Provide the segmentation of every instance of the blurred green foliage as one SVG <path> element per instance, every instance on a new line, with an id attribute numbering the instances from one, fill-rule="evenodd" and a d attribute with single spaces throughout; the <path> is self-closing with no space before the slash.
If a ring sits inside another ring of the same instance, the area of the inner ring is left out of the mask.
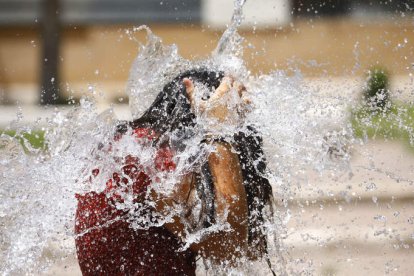
<path id="1" fill-rule="evenodd" d="M 387 70 L 381 67 L 372 67 L 368 73 L 368 77 L 367 81 L 366 88 L 363 92 L 363 96 L 365 101 L 367 105 L 374 109 L 378 108 L 383 109 L 386 107 L 389 102 L 390 98 L 389 93 L 389 78 Z"/>
<path id="2" fill-rule="evenodd" d="M 393 140 L 401 140 L 408 144 L 412 148 L 414 148 L 414 106 L 400 103 L 392 103 L 386 111 L 379 111 L 373 112 L 372 109 L 365 107 L 358 110 L 354 110 L 352 113 L 351 121 L 355 136 L 358 138 L 369 138 L 373 139 L 377 138 Z"/>
<path id="3" fill-rule="evenodd" d="M 0 130 L 0 136 L 6 135 L 12 137 L 16 138 L 25 150 L 28 150 L 27 145 L 27 141 L 30 145 L 30 146 L 36 149 L 45 149 L 45 132 L 40 130 L 35 130 L 30 132 L 26 132 L 18 133 L 14 130 Z"/>

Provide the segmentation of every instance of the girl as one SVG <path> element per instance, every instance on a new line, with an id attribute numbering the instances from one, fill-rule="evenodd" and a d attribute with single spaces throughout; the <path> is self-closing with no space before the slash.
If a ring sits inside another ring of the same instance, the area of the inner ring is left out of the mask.
<path id="1" fill-rule="evenodd" d="M 244 132 L 237 132 L 231 137 L 224 137 L 211 133 L 206 133 L 201 146 L 214 147 L 214 151 L 209 153 L 202 164 L 195 165 L 192 171 L 185 175 L 172 195 L 167 197 L 156 193 L 151 187 L 155 181 L 139 163 L 139 156 L 126 155 L 121 167 L 106 184 L 106 188 L 102 193 L 91 192 L 77 196 L 78 200 L 75 229 L 77 254 L 82 273 L 86 275 L 195 275 L 197 255 L 205 257 L 215 263 L 225 262 L 230 265 L 236 265 L 239 257 L 245 256 L 251 259 L 266 257 L 266 237 L 263 230 L 264 208 L 270 205 L 272 194 L 271 186 L 265 176 L 266 164 L 263 156 L 261 136 L 249 125 Z M 157 172 L 173 172 L 176 168 L 174 153 L 185 150 L 187 141 L 196 135 L 197 117 L 203 117 L 214 121 L 218 124 L 239 124 L 243 118 L 243 107 L 246 103 L 243 99 L 244 87 L 222 73 L 203 70 L 191 70 L 178 76 L 164 87 L 148 110 L 139 119 L 118 125 L 114 141 L 126 135 L 133 136 L 138 144 L 156 146 L 157 152 L 154 157 L 154 167 Z M 145 229 L 134 229 L 126 211 L 115 208 L 116 203 L 121 200 L 117 195 L 117 190 L 127 187 L 133 191 L 135 203 L 145 204 L 149 200 L 153 202 L 133 216 L 142 216 L 153 222 L 157 221 L 151 212 L 168 215 L 168 211 L 178 205 L 184 211 L 180 216 L 176 215 L 171 222 L 158 227 L 150 226 Z M 207 229 L 220 222 L 228 222 L 232 231 L 206 232 L 201 240 L 192 244 L 187 250 L 182 250 L 182 238 L 195 229 Z M 228 94 L 231 88 L 237 90 L 236 110 L 230 110 Z M 208 95 L 197 95 L 196 86 L 201 85 L 213 92 Z M 194 204 L 201 201 L 201 212 L 197 214 Z M 95 170 L 91 173 L 95 176 L 100 172 Z"/>

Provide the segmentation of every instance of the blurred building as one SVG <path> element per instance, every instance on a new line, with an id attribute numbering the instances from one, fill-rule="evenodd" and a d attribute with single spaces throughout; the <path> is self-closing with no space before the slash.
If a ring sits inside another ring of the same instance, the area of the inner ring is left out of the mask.
<path id="1" fill-rule="evenodd" d="M 160 22 L 164 23 L 175 22 L 199 22 L 201 13 L 201 0 L 167 0 L 163 1 L 145 0 L 60 0 L 60 17 L 63 24 L 68 25 L 112 24 L 129 23 L 145 23 Z M 0 24 L 7 25 L 32 25 L 37 22 L 41 17 L 42 6 L 43 0 L 0 0 Z"/>
<path id="2" fill-rule="evenodd" d="M 193 23 L 218 21 L 221 23 L 211 23 L 224 25 L 228 23 L 233 7 L 233 0 L 113 0 L 60 0 L 60 18 L 64 24 L 98 24 L 145 23 L 160 22 L 164 23 L 189 22 Z M 390 13 L 409 12 L 414 9 L 414 0 L 373 1 L 369 0 L 256 0 L 247 2 L 245 9 L 246 22 L 253 23 L 252 17 L 260 25 L 267 21 L 267 25 L 278 24 L 284 24 L 288 22 L 291 14 L 297 17 L 349 15 L 363 13 Z M 41 17 L 41 5 L 43 0 L 0 0 L 0 24 L 9 26 L 22 25 L 34 25 Z"/>
<path id="3" fill-rule="evenodd" d="M 371 14 L 381 15 L 393 13 L 410 12 L 414 9 L 414 0 L 375 1 L 369 0 L 292 0 L 292 11 L 295 16 L 300 17 L 304 16 L 307 17 L 330 16 L 359 15 L 373 15 Z"/>
<path id="4" fill-rule="evenodd" d="M 334 76 L 363 75 L 366 68 L 377 63 L 384 65 L 392 72 L 399 75 L 409 75 L 414 53 L 410 42 L 414 39 L 412 18 L 413 0 L 376 1 L 358 0 L 248 0 L 244 9 L 245 23 L 241 30 L 249 45 L 245 52 L 245 59 L 252 72 L 268 72 L 275 69 L 299 70 L 307 76 Z M 58 59 L 59 65 L 59 84 L 65 94 L 84 93 L 90 85 L 97 85 L 109 95 L 122 95 L 131 63 L 137 53 L 138 45 L 125 34 L 125 28 L 147 23 L 167 44 L 176 43 L 182 55 L 187 58 L 205 57 L 214 49 L 223 29 L 229 23 L 233 8 L 233 0 L 52 0 L 60 3 L 57 14 L 61 27 Z M 12 103 L 18 98 L 22 102 L 37 102 L 42 66 L 45 62 L 42 50 L 44 37 L 41 33 L 42 5 L 47 0 L 0 0 L 0 96 Z M 144 43 L 146 34 L 138 33 L 136 38 Z"/>
<path id="5" fill-rule="evenodd" d="M 254 1 L 247 1 L 243 9 L 244 19 L 241 26 L 243 28 L 248 28 L 253 26 L 257 29 L 270 28 L 276 28 L 285 26 L 291 22 L 291 11 L 290 0 L 256 0 Z M 231 18 L 233 12 L 234 2 L 233 0 L 204 0 L 202 3 L 202 23 L 211 27 L 223 29 L 229 24 L 229 18 Z"/>

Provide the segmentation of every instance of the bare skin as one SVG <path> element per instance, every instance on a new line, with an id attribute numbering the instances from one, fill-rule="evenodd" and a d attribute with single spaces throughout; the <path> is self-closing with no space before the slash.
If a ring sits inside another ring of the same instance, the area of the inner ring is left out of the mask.
<path id="1" fill-rule="evenodd" d="M 240 167 L 240 163 L 237 154 L 233 153 L 230 145 L 222 143 L 215 143 L 217 152 L 212 153 L 208 159 L 210 168 L 212 172 L 217 206 L 216 210 L 218 217 L 222 216 L 222 219 L 226 219 L 233 231 L 232 232 L 220 233 L 208 238 L 204 243 L 200 244 L 202 253 L 207 256 L 220 261 L 234 257 L 238 257 L 245 253 L 247 249 L 248 226 L 246 194 L 242 182 L 243 180 Z M 229 212 L 226 218 L 224 216 L 226 209 Z"/>
<path id="2" fill-rule="evenodd" d="M 232 231 L 224 231 L 216 232 L 205 237 L 201 242 L 192 244 L 191 249 L 201 255 L 219 263 L 223 261 L 228 261 L 234 264 L 236 258 L 245 254 L 247 250 L 248 238 L 248 213 L 247 202 L 238 155 L 232 150 L 232 146 L 228 143 L 211 141 L 217 150 L 208 156 L 208 162 L 213 179 L 215 194 L 216 220 L 226 222 L 230 225 Z M 248 104 L 247 100 L 243 100 L 242 95 L 245 88 L 241 85 L 236 83 L 232 78 L 226 77 L 210 98 L 209 100 L 199 102 L 197 107 L 195 102 L 194 87 L 193 82 L 189 79 L 184 79 L 183 81 L 193 109 L 197 108 L 199 112 L 207 112 L 207 116 L 222 122 L 226 121 L 233 111 L 229 110 L 225 97 L 228 92 L 233 88 L 237 89 L 240 100 L 240 105 L 244 105 Z M 157 203 L 157 211 L 167 210 L 175 204 L 187 204 L 188 197 L 194 185 L 194 178 L 192 174 L 187 174 L 179 185 L 180 187 L 171 198 L 158 198 L 154 193 L 153 197 Z M 184 225 L 180 221 L 180 217 L 175 217 L 173 223 L 166 224 L 167 229 L 182 239 L 185 235 Z"/>

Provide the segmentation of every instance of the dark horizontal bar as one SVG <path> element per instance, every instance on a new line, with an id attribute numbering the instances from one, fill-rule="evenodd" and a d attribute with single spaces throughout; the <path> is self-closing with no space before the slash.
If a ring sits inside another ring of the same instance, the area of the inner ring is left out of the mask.
<path id="1" fill-rule="evenodd" d="M 97 0 L 61 0 L 61 19 L 64 24 L 94 24 L 139 23 L 168 22 L 199 22 L 201 19 L 201 0 Z M 33 24 L 37 21 L 41 20 L 40 8 L 41 0 L 0 0 L 0 25 L 22 25 Z"/>

